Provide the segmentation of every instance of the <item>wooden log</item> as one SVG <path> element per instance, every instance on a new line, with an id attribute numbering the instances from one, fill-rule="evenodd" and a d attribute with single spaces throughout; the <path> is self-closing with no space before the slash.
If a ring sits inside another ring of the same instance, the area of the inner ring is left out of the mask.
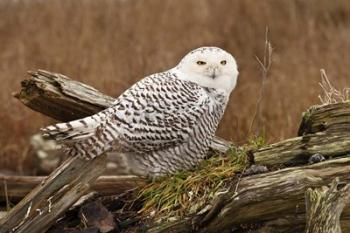
<path id="1" fill-rule="evenodd" d="M 348 184 L 344 187 L 339 190 L 338 191 L 339 179 L 335 178 L 328 189 L 327 185 L 320 188 L 313 189 L 309 188 L 306 192 L 306 209 L 307 214 L 306 221 L 306 233 L 340 233 L 342 232 L 340 224 L 340 216 L 345 206 L 349 203 L 350 199 L 350 184 Z"/>
<path id="2" fill-rule="evenodd" d="M 329 184 L 336 176 L 343 182 L 348 184 L 350 180 L 350 158 L 341 158 L 307 166 L 288 168 L 273 172 L 245 177 L 241 179 L 225 194 L 219 197 L 222 201 L 212 218 L 208 220 L 203 225 L 202 220 L 207 218 L 205 215 L 200 215 L 183 219 L 176 222 L 167 223 L 155 226 L 150 228 L 149 232 L 155 233 L 166 232 L 192 232 L 194 228 L 203 233 L 220 232 L 230 232 L 235 227 L 239 228 L 242 224 L 247 224 L 259 222 L 266 222 L 279 219 L 283 216 L 295 216 L 305 214 L 305 193 L 308 188 L 313 187 L 318 187 Z M 342 218 L 350 219 L 350 205 L 345 207 Z M 305 225 L 305 219 L 300 221 Z M 350 231 L 350 227 L 345 229 Z"/>
<path id="3" fill-rule="evenodd" d="M 76 157 L 68 159 L 39 185 L 33 190 L 5 216 L 7 217 L 0 220 L 0 233 L 11 232 L 17 232 L 34 233 L 43 232 L 67 209 L 86 193 L 90 186 L 105 170 L 106 155 L 102 155 L 89 161 Z"/>
<path id="4" fill-rule="evenodd" d="M 12 201 L 20 200 L 38 185 L 47 178 L 44 176 L 0 176 L 0 184 L 6 184 L 8 190 L 5 190 L 5 185 L 0 185 L 0 200 L 5 201 L 6 195 Z M 122 176 L 102 176 L 97 179 L 91 186 L 91 190 L 97 192 L 101 195 L 109 195 L 120 194 L 128 190 L 132 189 L 136 187 L 140 187 L 145 184 L 145 179 L 136 176 L 128 175 L 124 175 Z"/>
<path id="5" fill-rule="evenodd" d="M 249 152 L 253 155 L 254 161 L 257 164 L 270 165 L 270 166 L 282 164 L 288 166 L 293 166 L 307 163 L 309 158 L 316 153 L 321 153 L 326 158 L 343 156 L 350 153 L 350 131 L 335 131 L 331 132 L 321 132 L 313 134 L 309 134 L 302 136 L 285 140 L 280 142 L 269 145 L 257 150 Z"/>
<path id="6" fill-rule="evenodd" d="M 314 106 L 310 108 L 305 112 L 303 114 L 302 120 L 298 132 L 298 136 L 314 133 L 326 131 L 350 131 L 350 101 L 346 101 L 348 102 L 337 103 L 325 105 Z"/>
<path id="7" fill-rule="evenodd" d="M 342 156 L 350 153 L 350 101 L 346 102 L 326 105 L 314 106 L 307 110 L 303 115 L 301 124 L 298 133 L 299 137 L 289 139 L 273 144 L 267 146 L 255 151 L 250 152 L 254 158 L 254 162 L 258 164 L 270 165 L 271 166 L 281 164 L 288 166 L 307 163 L 309 158 L 316 153 L 321 153 L 325 158 Z"/>
<path id="8" fill-rule="evenodd" d="M 43 114 L 51 117 L 60 121 L 69 121 L 91 115 L 104 109 L 111 105 L 115 99 L 103 94 L 90 86 L 70 79 L 63 75 L 41 70 L 36 71 L 38 72 L 29 72 L 32 79 L 21 81 L 22 88 L 19 93 L 13 95 L 28 107 Z"/>
<path id="9" fill-rule="evenodd" d="M 203 232 L 209 232 L 219 225 L 224 224 L 226 229 L 243 224 L 249 224 L 253 223 L 258 219 L 261 223 L 265 222 L 265 231 L 268 227 L 272 232 L 278 232 L 277 228 L 295 229 L 294 225 L 293 216 L 298 221 L 298 225 L 304 226 L 305 222 L 305 218 L 304 191 L 309 187 L 317 187 L 328 184 L 334 177 L 338 177 L 344 182 L 350 182 L 350 158 L 345 158 L 341 159 L 331 160 L 325 162 L 308 166 L 289 168 L 283 169 L 275 172 L 251 176 L 242 178 L 238 184 L 234 184 L 234 190 L 230 190 L 228 194 L 223 199 L 222 208 L 218 210 L 217 216 L 209 222 L 208 230 L 204 225 Z M 170 229 L 174 232 L 189 232 L 200 225 L 197 218 L 188 218 L 175 223 L 156 226 L 150 229 L 150 232 L 165 232 Z M 120 184 L 120 180 L 112 177 L 101 177 L 100 180 L 106 183 L 102 186 L 110 186 L 110 190 L 105 191 L 108 193 Z M 345 219 L 350 219 L 350 206 L 347 206 L 342 217 Z M 345 225 L 348 221 L 343 223 L 344 230 L 350 230 L 350 224 Z M 281 216 L 291 216 L 287 222 L 286 218 L 280 220 Z M 132 177 L 129 179 L 134 179 L 138 186 L 139 179 Z M 225 223 L 217 222 L 219 218 Z M 230 213 L 226 215 L 226 210 Z M 200 216 L 202 220 L 205 217 Z M 135 181 L 130 181 L 131 184 Z M 98 188 L 95 190 L 102 190 Z"/>

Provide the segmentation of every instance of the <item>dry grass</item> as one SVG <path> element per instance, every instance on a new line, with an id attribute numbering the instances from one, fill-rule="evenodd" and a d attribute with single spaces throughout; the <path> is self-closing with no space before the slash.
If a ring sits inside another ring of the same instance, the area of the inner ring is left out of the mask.
<path id="1" fill-rule="evenodd" d="M 37 131 L 39 127 L 48 124 L 50 120 L 25 108 L 11 97 L 11 93 L 18 89 L 20 80 L 24 78 L 27 70 L 44 69 L 65 74 L 92 85 L 108 94 L 116 96 L 141 77 L 174 66 L 185 53 L 194 48 L 204 45 L 215 45 L 224 48 L 234 54 L 238 61 L 240 72 L 239 82 L 219 131 L 219 135 L 239 143 L 246 141 L 258 98 L 261 79 L 259 64 L 255 61 L 255 56 L 262 57 L 264 52 L 265 28 L 269 27 L 269 38 L 274 49 L 273 64 L 260 106 L 261 110 L 260 127 L 270 142 L 295 135 L 301 114 L 307 107 L 318 102 L 319 85 L 319 69 L 324 68 L 336 86 L 349 86 L 350 48 L 350 2 L 346 0 L 294 0 L 287 1 L 275 0 L 238 0 L 204 1 L 192 0 L 102 0 L 98 1 L 90 0 L 1 0 L 0 5 L 0 67 L 1 93 L 0 118 L 2 128 L 0 132 L 1 159 L 0 168 L 18 169 L 18 164 L 25 168 L 27 160 L 25 152 L 28 137 Z"/>
<path id="2" fill-rule="evenodd" d="M 319 96 L 320 102 L 324 105 L 338 103 L 344 102 L 350 100 L 350 88 L 346 87 L 340 90 L 339 90 L 332 85 L 324 69 L 321 69 L 321 81 L 319 84 L 322 89 L 322 93 Z"/>

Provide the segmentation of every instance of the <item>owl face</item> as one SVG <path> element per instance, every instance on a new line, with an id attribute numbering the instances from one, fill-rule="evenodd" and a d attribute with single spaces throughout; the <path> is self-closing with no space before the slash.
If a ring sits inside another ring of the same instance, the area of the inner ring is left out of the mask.
<path id="1" fill-rule="evenodd" d="M 219 48 L 215 47 L 202 47 L 192 51 L 185 56 L 181 61 L 177 67 L 181 74 L 180 77 L 185 80 L 194 82 L 204 87 L 219 89 L 229 93 L 235 88 L 237 80 L 238 74 L 237 65 L 235 60 L 232 55 L 225 51 Z"/>

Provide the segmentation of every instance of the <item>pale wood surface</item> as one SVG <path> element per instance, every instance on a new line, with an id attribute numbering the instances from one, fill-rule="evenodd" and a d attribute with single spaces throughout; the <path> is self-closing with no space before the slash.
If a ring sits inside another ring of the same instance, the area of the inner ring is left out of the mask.
<path id="1" fill-rule="evenodd" d="M 303 113 L 302 121 L 299 127 L 298 134 L 299 136 L 318 132 L 329 131 L 350 131 L 350 101 L 342 103 L 337 103 L 326 105 L 321 105 L 312 107 Z"/>
<path id="2" fill-rule="evenodd" d="M 348 102 L 317 106 L 314 106 L 308 109 L 303 115 L 300 127 L 298 133 L 299 137 L 288 139 L 262 148 L 252 152 L 255 163 L 269 165 L 283 164 L 288 166 L 307 163 L 309 157 L 317 153 L 321 153 L 326 158 L 332 158 L 345 155 L 350 153 L 350 100 Z"/>
<path id="3" fill-rule="evenodd" d="M 0 220 L 0 233 L 11 232 L 36 233 L 43 232 L 66 210 L 77 201 L 80 197 L 85 195 L 91 184 L 105 171 L 106 155 L 102 155 L 92 160 L 88 161 L 77 157 L 71 158 L 66 161 L 38 185 L 13 208 L 10 211 L 4 218 Z"/>
<path id="4" fill-rule="evenodd" d="M 139 187 L 145 184 L 145 179 L 136 176 L 128 175 L 123 175 L 119 176 L 102 176 L 97 179 L 92 185 L 90 190 L 96 191 L 102 195 L 107 195 L 120 194 L 126 191 L 134 188 Z M 6 182 L 7 188 L 7 192 L 5 192 L 5 185 L 0 185 L 0 200 L 4 201 L 6 195 L 12 200 L 19 200 L 29 193 L 33 189 L 39 184 L 47 178 L 44 176 L 0 176 L 0 184 L 5 184 Z"/>
<path id="5" fill-rule="evenodd" d="M 346 155 L 350 153 L 350 130 L 348 131 L 319 132 L 314 134 L 310 134 L 285 140 L 277 143 L 272 144 L 251 152 L 256 164 L 270 165 L 270 166 L 282 164 L 288 166 L 292 166 L 307 163 L 309 158 L 316 153 L 321 153 L 326 158 L 338 157 Z"/>
<path id="6" fill-rule="evenodd" d="M 325 186 L 318 188 L 313 189 L 309 188 L 306 192 L 306 228 L 305 233 L 341 233 L 340 217 L 343 210 L 345 206 L 349 203 L 350 199 L 350 184 L 348 184 L 344 187 L 338 190 L 339 183 L 339 179 L 335 178 L 331 183 L 330 187 Z"/>

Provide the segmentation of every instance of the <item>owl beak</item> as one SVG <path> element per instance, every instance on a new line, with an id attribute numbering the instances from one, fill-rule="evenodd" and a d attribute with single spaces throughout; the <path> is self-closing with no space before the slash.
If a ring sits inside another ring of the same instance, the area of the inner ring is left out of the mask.
<path id="1" fill-rule="evenodd" d="M 210 66 L 208 70 L 209 71 L 209 75 L 208 76 L 213 79 L 215 79 L 217 77 L 219 68 L 218 66 Z"/>

